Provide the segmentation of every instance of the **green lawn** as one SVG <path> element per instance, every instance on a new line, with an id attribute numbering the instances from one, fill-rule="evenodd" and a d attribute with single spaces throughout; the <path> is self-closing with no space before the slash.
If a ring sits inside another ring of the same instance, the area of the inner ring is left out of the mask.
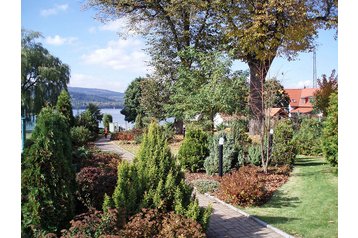
<path id="1" fill-rule="evenodd" d="M 262 207 L 239 208 L 278 228 L 294 236 L 307 238 L 320 237 L 329 238 L 334 237 L 338 237 L 338 178 L 334 169 L 329 166 L 322 158 L 316 158 L 302 157 L 297 159 L 296 164 L 289 181 L 280 188 L 274 195 L 271 200 Z"/>

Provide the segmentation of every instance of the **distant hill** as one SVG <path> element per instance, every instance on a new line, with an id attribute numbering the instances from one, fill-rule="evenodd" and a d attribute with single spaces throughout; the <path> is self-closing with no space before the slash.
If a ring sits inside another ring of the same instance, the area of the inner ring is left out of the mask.
<path id="1" fill-rule="evenodd" d="M 68 87 L 68 90 L 72 100 L 71 99 L 73 109 L 81 108 L 85 108 L 89 103 L 94 103 L 100 108 L 122 108 L 124 101 L 124 93 L 107 90 L 101 89 L 90 88 L 72 87 Z"/>

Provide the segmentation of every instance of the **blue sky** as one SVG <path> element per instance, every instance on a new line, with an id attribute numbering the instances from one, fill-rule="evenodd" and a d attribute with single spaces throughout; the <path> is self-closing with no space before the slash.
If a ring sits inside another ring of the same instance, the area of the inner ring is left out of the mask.
<path id="1" fill-rule="evenodd" d="M 41 41 L 46 48 L 54 55 L 70 66 L 71 72 L 70 86 L 97 88 L 123 92 L 131 81 L 138 76 L 143 76 L 151 72 L 147 64 L 149 57 L 144 53 L 145 43 L 141 38 L 130 34 L 127 38 L 120 38 L 118 32 L 126 33 L 124 26 L 124 21 L 116 21 L 103 23 L 95 19 L 96 13 L 94 9 L 83 10 L 83 1 L 35 0 L 37 1 L 21 0 L 21 27 L 27 29 L 41 32 L 44 37 Z M 277 76 L 285 87 L 292 88 L 312 85 L 312 53 L 301 53 L 295 61 L 288 62 L 287 60 L 280 58 L 275 59 L 269 73 L 270 77 Z M 335 31 L 321 31 L 318 38 L 317 61 L 317 76 L 328 74 L 334 69 L 338 70 L 338 42 L 333 38 Z M 234 62 L 233 69 L 248 69 L 247 65 L 241 62 Z"/>

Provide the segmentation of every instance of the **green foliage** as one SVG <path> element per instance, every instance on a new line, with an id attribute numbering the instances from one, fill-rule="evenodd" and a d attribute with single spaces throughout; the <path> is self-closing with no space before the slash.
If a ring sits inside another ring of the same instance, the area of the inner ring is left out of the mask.
<path id="1" fill-rule="evenodd" d="M 111 114 L 104 114 L 103 117 L 103 123 L 104 127 L 108 129 L 109 131 L 109 123 L 112 123 L 113 122 L 113 118 Z"/>
<path id="2" fill-rule="evenodd" d="M 171 114 L 177 117 L 190 119 L 199 114 L 203 115 L 203 120 L 208 120 L 211 124 L 211 129 L 213 129 L 213 119 L 216 113 L 223 112 L 232 114 L 245 111 L 247 106 L 247 98 L 248 88 L 245 79 L 246 74 L 242 72 L 231 72 L 230 68 L 232 63 L 231 59 L 218 52 L 210 53 L 199 52 L 192 48 L 189 48 L 179 53 L 181 57 L 190 60 L 196 66 L 181 65 L 178 70 L 179 77 L 173 87 L 173 91 L 170 96 L 171 105 L 168 105 L 168 109 Z"/>
<path id="3" fill-rule="evenodd" d="M 332 166 L 338 166 L 338 93 L 335 93 L 330 96 L 330 103 L 327 112 L 327 117 L 324 123 L 322 142 L 322 145 L 323 155 Z"/>
<path id="4" fill-rule="evenodd" d="M 124 163 L 119 164 L 118 168 L 117 185 L 114 192 L 112 197 L 116 208 L 124 212 L 128 215 L 133 215 L 139 211 L 139 206 L 142 193 L 141 185 L 139 179 L 139 175 L 135 166 L 126 162 L 122 162 Z"/>
<path id="5" fill-rule="evenodd" d="M 37 123 L 32 136 L 35 143 L 25 150 L 24 163 L 21 179 L 22 191 L 22 226 L 24 234 L 28 233 L 34 235 L 42 231 L 51 232 L 55 232 L 64 227 L 73 215 L 74 207 L 74 197 L 75 187 L 74 172 L 71 166 L 71 145 L 69 129 L 66 119 L 62 114 L 50 108 L 44 108 L 40 113 L 37 119 Z"/>
<path id="6" fill-rule="evenodd" d="M 293 165 L 297 152 L 295 145 L 293 142 L 293 128 L 292 123 L 290 120 L 284 119 L 279 121 L 278 122 L 275 127 L 273 137 L 272 153 L 271 162 L 273 164 L 280 165 L 284 164 L 289 165 Z"/>
<path id="7" fill-rule="evenodd" d="M 135 119 L 135 128 L 138 129 L 142 129 L 144 126 L 143 121 L 143 117 L 141 113 L 137 114 L 137 115 Z"/>
<path id="8" fill-rule="evenodd" d="M 194 180 L 193 183 L 196 188 L 199 192 L 203 194 L 209 192 L 211 193 L 216 191 L 218 188 L 220 184 L 220 183 L 214 180 L 200 179 L 196 180 Z"/>
<path id="9" fill-rule="evenodd" d="M 300 128 L 294 136 L 293 140 L 295 145 L 297 149 L 297 153 L 303 155 L 320 155 L 322 152 L 321 144 L 322 130 L 323 125 L 318 119 L 314 118 L 304 118 L 300 125 Z"/>
<path id="10" fill-rule="evenodd" d="M 212 137 L 212 141 L 209 145 L 210 152 L 209 156 L 205 159 L 204 163 L 204 167 L 206 171 L 207 174 L 212 175 L 218 172 L 219 160 L 218 142 L 220 137 L 222 137 L 226 138 L 226 140 L 223 147 L 223 173 L 226 173 L 230 171 L 233 167 L 237 165 L 238 157 L 238 152 L 236 147 L 235 146 L 234 139 L 232 135 L 233 134 L 219 133 Z"/>
<path id="11" fill-rule="evenodd" d="M 179 150 L 178 154 L 178 158 L 182 167 L 191 171 L 195 172 L 203 168 L 205 158 L 209 155 L 208 142 L 208 138 L 207 134 L 203 131 L 199 129 L 187 129 L 184 140 Z"/>
<path id="12" fill-rule="evenodd" d="M 164 93 L 166 92 L 164 86 L 161 82 L 162 81 L 154 79 L 152 78 L 147 78 L 149 79 L 142 80 L 141 83 L 141 90 L 140 105 L 143 112 L 146 117 L 151 118 L 155 118 L 160 120 L 165 118 L 165 111 L 163 106 L 167 98 L 166 94 Z"/>
<path id="13" fill-rule="evenodd" d="M 74 124 L 74 119 L 70 96 L 68 92 L 64 90 L 62 90 L 58 98 L 56 105 L 56 109 L 64 115 L 70 127 L 72 127 Z"/>
<path id="14" fill-rule="evenodd" d="M 157 208 L 163 211 L 174 211 L 179 214 L 186 215 L 190 205 L 196 201 L 191 198 L 192 189 L 184 181 L 184 176 L 176 164 L 174 159 L 170 152 L 163 130 L 157 123 L 152 122 L 144 136 L 140 151 L 132 164 L 122 163 L 118 169 L 118 177 L 117 186 L 113 195 L 113 199 L 116 207 L 121 211 L 125 211 L 127 215 L 133 215 L 142 208 Z M 198 220 L 200 220 L 205 213 L 200 211 L 198 206 Z M 191 211 L 195 208 L 191 207 Z"/>
<path id="15" fill-rule="evenodd" d="M 97 120 L 89 110 L 86 110 L 80 114 L 76 119 L 77 122 L 76 123 L 77 126 L 82 126 L 89 130 L 91 134 L 90 139 L 92 141 L 94 141 L 97 137 L 99 131 L 98 124 Z"/>
<path id="16" fill-rule="evenodd" d="M 103 212 L 105 213 L 110 209 L 114 208 L 115 206 L 114 202 L 112 198 L 113 197 L 108 196 L 107 193 L 105 193 L 104 198 L 104 199 L 102 207 Z"/>
<path id="17" fill-rule="evenodd" d="M 142 112 L 140 105 L 141 91 L 141 82 L 145 79 L 140 77 L 135 79 L 134 79 L 129 85 L 125 92 L 125 97 L 124 106 L 121 112 L 125 117 L 125 120 L 129 122 L 134 122 L 138 114 L 141 114 Z"/>
<path id="18" fill-rule="evenodd" d="M 168 141 L 169 141 L 173 138 L 175 134 L 174 125 L 173 123 L 166 123 L 161 127 L 163 127 L 163 131 L 165 139 Z"/>
<path id="19" fill-rule="evenodd" d="M 256 166 L 261 165 L 262 161 L 261 160 L 261 146 L 257 144 L 253 144 L 248 148 L 248 152 L 247 161 L 249 164 L 256 165 Z"/>
<path id="20" fill-rule="evenodd" d="M 338 76 L 335 75 L 335 70 L 333 70 L 328 80 L 326 74 L 322 75 L 322 80 L 318 80 L 319 90 L 314 93 L 314 106 L 315 110 L 317 110 L 323 113 L 323 116 L 327 116 L 327 111 L 330 104 L 330 95 L 333 93 L 337 93 L 338 91 Z"/>
<path id="21" fill-rule="evenodd" d="M 266 80 L 264 84 L 264 89 L 265 107 L 268 108 L 288 108 L 290 101 L 290 99 L 288 95 L 285 91 L 283 86 L 276 78 L 272 78 L 274 79 Z"/>
<path id="22" fill-rule="evenodd" d="M 42 46 L 43 45 L 36 40 L 43 36 L 38 32 L 22 30 L 21 41 L 21 114 L 26 116 L 30 114 L 38 114 L 42 108 L 46 105 L 54 106 L 62 90 L 67 91 L 67 84 L 69 83 L 70 75 L 70 70 L 68 65 L 62 63 L 60 59 L 50 54 L 48 50 Z"/>
<path id="23" fill-rule="evenodd" d="M 80 147 L 85 145 L 90 141 L 91 137 L 91 133 L 86 127 L 82 126 L 75 126 L 70 129 L 70 133 L 72 142 L 72 145 L 75 147 Z"/>

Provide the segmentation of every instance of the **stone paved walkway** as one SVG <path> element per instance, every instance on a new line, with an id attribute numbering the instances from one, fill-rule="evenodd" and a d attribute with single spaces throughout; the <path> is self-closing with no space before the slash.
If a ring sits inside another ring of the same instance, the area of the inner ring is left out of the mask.
<path id="1" fill-rule="evenodd" d="M 109 136 L 106 138 L 102 137 L 95 142 L 96 147 L 101 150 L 104 151 L 113 152 L 121 155 L 123 159 L 124 159 L 130 162 L 133 161 L 134 157 L 134 155 L 128 151 L 121 148 L 117 145 L 110 141 Z"/>
<path id="2" fill-rule="evenodd" d="M 277 238 L 286 237 L 268 228 L 259 223 L 252 218 L 248 217 L 221 203 L 205 195 L 197 193 L 196 195 L 199 201 L 199 205 L 205 207 L 211 204 L 213 208 L 213 212 L 211 216 L 207 233 L 208 238 L 224 237 L 233 238 Z"/>
<path id="3" fill-rule="evenodd" d="M 252 218 L 248 217 L 233 209 L 203 194 L 197 193 L 196 196 L 198 198 L 200 206 L 205 207 L 211 204 L 213 208 L 213 212 L 211 216 L 207 233 L 208 238 L 256 238 L 271 238 L 292 237 L 282 235 L 267 227 L 259 223 Z M 134 158 L 133 154 L 121 148 L 112 142 L 107 138 L 102 137 L 94 143 L 101 150 L 114 152 L 122 155 L 122 158 L 131 162 Z"/>

